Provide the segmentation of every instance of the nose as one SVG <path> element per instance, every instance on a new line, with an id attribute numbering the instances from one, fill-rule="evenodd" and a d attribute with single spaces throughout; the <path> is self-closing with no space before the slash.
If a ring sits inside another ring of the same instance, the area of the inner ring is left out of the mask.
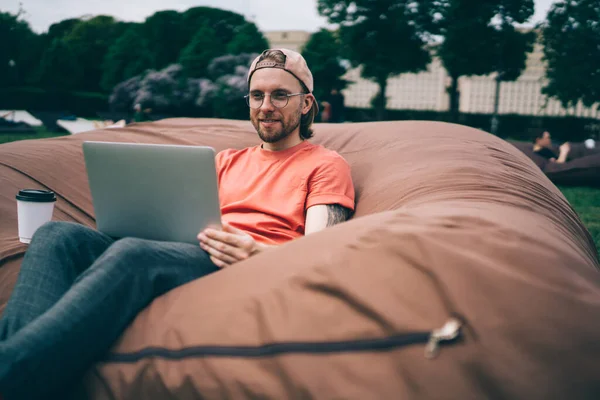
<path id="1" fill-rule="evenodd" d="M 269 96 L 265 96 L 263 100 L 263 102 L 260 108 L 260 110 L 264 112 L 269 111 L 274 111 L 275 109 L 271 101 L 271 97 Z"/>

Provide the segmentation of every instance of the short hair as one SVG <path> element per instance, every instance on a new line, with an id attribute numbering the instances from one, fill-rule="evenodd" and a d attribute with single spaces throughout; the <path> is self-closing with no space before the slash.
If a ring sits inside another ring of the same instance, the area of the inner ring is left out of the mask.
<path id="1" fill-rule="evenodd" d="M 300 135 L 302 139 L 308 139 L 313 137 L 314 133 L 312 126 L 317 113 L 316 102 L 315 98 L 313 105 L 307 114 L 302 114 L 300 122 Z M 258 62 L 265 60 L 270 60 L 279 63 L 285 63 L 286 59 L 285 55 L 282 51 L 278 50 L 268 50 L 261 55 Z M 296 78 L 301 86 L 302 93 L 310 94 L 310 92 L 304 83 L 297 78 Z"/>
<path id="2" fill-rule="evenodd" d="M 536 143 L 538 139 L 542 139 L 544 135 L 544 134 L 547 130 L 546 129 L 538 128 L 533 130 L 531 135 L 532 143 Z"/>

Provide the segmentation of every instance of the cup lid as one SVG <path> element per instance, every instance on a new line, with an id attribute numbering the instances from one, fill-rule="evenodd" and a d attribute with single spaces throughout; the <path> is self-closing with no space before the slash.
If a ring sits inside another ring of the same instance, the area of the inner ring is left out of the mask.
<path id="1" fill-rule="evenodd" d="M 31 202 L 55 202 L 56 198 L 55 193 L 51 191 L 36 189 L 24 189 L 20 190 L 16 197 L 17 200 Z"/>

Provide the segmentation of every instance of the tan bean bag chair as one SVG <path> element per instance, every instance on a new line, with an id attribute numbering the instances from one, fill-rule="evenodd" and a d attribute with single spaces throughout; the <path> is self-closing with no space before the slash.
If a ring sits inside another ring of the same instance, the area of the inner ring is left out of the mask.
<path id="1" fill-rule="evenodd" d="M 430 122 L 384 122 L 360 124 L 318 125 L 314 141 L 339 152 L 350 162 L 357 191 L 357 208 L 354 220 L 300 239 L 167 293 L 142 311 L 105 358 L 87 374 L 86 385 L 93 399 L 248 399 L 252 398 L 385 399 L 599 399 L 600 391 L 600 268 L 594 243 L 567 201 L 535 164 L 512 145 L 486 133 L 463 126 Z M 94 226 L 93 211 L 80 147 L 83 140 L 101 140 L 213 145 L 217 150 L 254 145 L 258 141 L 249 122 L 218 120 L 173 119 L 43 141 L 12 143 L 0 146 L 0 304 L 4 303 L 14 283 L 25 247 L 17 241 L 15 194 L 21 187 L 47 187 L 59 193 L 55 218 Z"/>

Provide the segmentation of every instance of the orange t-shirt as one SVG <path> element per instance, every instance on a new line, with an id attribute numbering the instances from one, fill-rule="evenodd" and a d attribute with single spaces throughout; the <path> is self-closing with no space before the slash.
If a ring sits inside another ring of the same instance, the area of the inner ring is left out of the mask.
<path id="1" fill-rule="evenodd" d="M 250 234 L 257 241 L 268 244 L 280 244 L 304 235 L 306 211 L 311 206 L 322 204 L 338 204 L 353 210 L 355 195 L 349 164 L 337 153 L 318 145 L 305 141 L 289 149 L 275 152 L 262 149 L 261 145 L 241 150 L 228 149 L 217 154 L 216 164 L 222 220 Z"/>

